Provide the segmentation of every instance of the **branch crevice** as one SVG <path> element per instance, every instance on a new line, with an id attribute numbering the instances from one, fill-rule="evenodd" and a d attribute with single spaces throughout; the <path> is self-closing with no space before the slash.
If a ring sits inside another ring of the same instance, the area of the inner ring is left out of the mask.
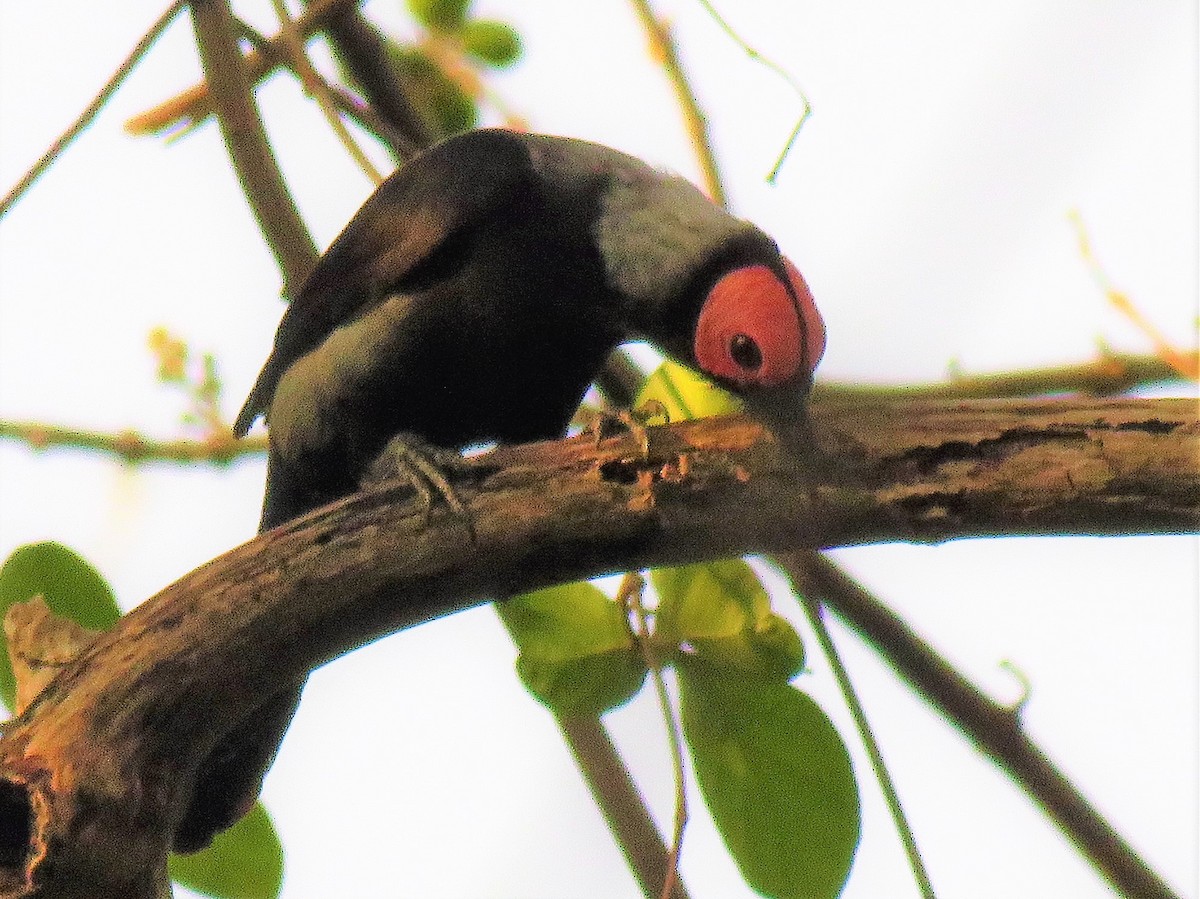
<path id="1" fill-rule="evenodd" d="M 84 877 L 88 896 L 149 897 L 164 867 L 170 840 L 189 802 L 192 780 L 206 753 L 282 687 L 333 658 L 378 637 L 468 607 L 547 585 L 615 571 L 740 555 L 878 542 L 1005 534 L 1193 533 L 1200 529 L 1200 422 L 1192 400 L 1060 400 L 1008 402 L 813 403 L 812 416 L 819 443 L 855 448 L 814 468 L 797 466 L 756 422 L 740 415 L 651 429 L 648 455 L 627 436 L 596 443 L 589 437 L 500 449 L 477 459 L 461 490 L 471 520 L 442 509 L 428 510 L 393 484 L 356 494 L 264 534 L 197 569 L 132 611 L 66 665 L 0 739 L 0 799 L 11 813 L 29 804 L 32 814 L 0 813 L 0 847 L 27 846 L 25 853 L 0 851 L 0 896 L 77 895 L 69 890 L 40 892 L 65 877 Z M 928 473 L 894 460 L 952 445 Z"/>

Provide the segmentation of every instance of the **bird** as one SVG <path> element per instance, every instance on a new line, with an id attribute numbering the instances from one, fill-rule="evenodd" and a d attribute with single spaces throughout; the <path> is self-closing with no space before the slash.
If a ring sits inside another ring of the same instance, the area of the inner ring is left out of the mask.
<path id="1" fill-rule="evenodd" d="M 608 146 L 577 139 L 494 128 L 452 136 L 415 157 L 381 184 L 325 252 L 282 316 L 272 350 L 235 422 L 234 433 L 243 437 L 260 416 L 268 422 L 268 474 L 260 527 L 264 531 L 353 492 L 379 454 L 397 437 L 450 452 L 485 443 L 519 443 L 561 436 L 611 351 L 626 341 L 643 340 L 732 390 L 770 426 L 791 431 L 804 422 L 805 398 L 825 346 L 825 326 L 802 274 L 763 231 L 714 204 L 691 182 Z M 199 789 L 175 843 L 194 847 L 249 807 L 243 792 L 255 794 L 276 745 L 248 746 L 279 741 L 299 694 L 287 690 L 214 754 L 199 778 L 210 780 L 207 799 Z"/>

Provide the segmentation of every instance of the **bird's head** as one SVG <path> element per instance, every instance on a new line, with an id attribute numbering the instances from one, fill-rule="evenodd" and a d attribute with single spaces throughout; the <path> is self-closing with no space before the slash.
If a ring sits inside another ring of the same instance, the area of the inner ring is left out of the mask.
<path id="1" fill-rule="evenodd" d="M 826 334 L 823 321 L 804 277 L 790 260 L 776 252 L 772 257 L 724 268 L 699 295 L 703 298 L 694 319 L 690 347 L 677 345 L 674 351 L 700 371 L 741 398 L 748 410 L 768 426 L 789 450 L 807 456 L 812 448 L 806 402 L 815 370 L 825 350 Z"/>
<path id="2" fill-rule="evenodd" d="M 785 256 L 776 264 L 755 264 L 738 267 L 721 274 L 708 291 L 696 320 L 692 350 L 694 364 L 703 372 L 740 394 L 749 397 L 765 392 L 796 391 L 801 401 L 825 348 L 824 323 L 802 274 Z"/>

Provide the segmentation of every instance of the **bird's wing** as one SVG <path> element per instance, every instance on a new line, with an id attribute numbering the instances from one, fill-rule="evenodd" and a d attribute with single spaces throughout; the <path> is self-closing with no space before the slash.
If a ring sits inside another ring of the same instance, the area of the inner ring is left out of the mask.
<path id="1" fill-rule="evenodd" d="M 376 190 L 323 256 L 287 310 L 277 331 L 274 348 L 235 422 L 234 433 L 243 437 L 256 418 L 265 412 L 281 377 L 293 363 L 319 345 L 338 327 L 354 319 L 422 274 L 440 250 L 513 201 L 533 177 L 529 154 L 520 134 L 496 129 L 475 131 L 452 138 L 410 161 Z"/>

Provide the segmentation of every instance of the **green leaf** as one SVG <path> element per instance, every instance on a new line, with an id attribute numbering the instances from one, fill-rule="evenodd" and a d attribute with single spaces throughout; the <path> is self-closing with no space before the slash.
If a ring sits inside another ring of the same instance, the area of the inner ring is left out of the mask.
<path id="1" fill-rule="evenodd" d="M 467 12 L 473 0 L 406 0 L 409 11 L 419 23 L 431 30 L 450 33 L 455 33 L 462 29 L 466 22 Z"/>
<path id="2" fill-rule="evenodd" d="M 471 129 L 477 124 L 479 115 L 476 103 L 444 73 L 430 57 L 418 48 L 388 42 L 389 58 L 405 86 L 411 101 L 432 129 L 442 138 Z"/>
<path id="3" fill-rule="evenodd" d="M 173 854 L 169 861 L 169 872 L 172 880 L 197 892 L 220 899 L 274 899 L 280 894 L 283 872 L 283 853 L 281 844 L 268 813 L 261 803 L 256 803 L 250 812 L 229 829 L 217 835 L 210 846 L 196 854 L 184 855 Z"/>
<path id="4" fill-rule="evenodd" d="M 763 895 L 777 899 L 835 899 L 848 877 L 860 835 L 859 799 L 849 755 L 831 721 L 809 696 L 784 684 L 732 677 L 697 660 L 685 657 L 678 662 L 682 725 L 699 785 L 717 827 L 747 883 Z"/>
<path id="5" fill-rule="evenodd" d="M 735 396 L 688 368 L 672 361 L 664 361 L 646 380 L 635 405 L 639 407 L 652 400 L 662 403 L 671 421 L 679 421 L 731 413 L 741 408 L 740 402 Z"/>
<path id="6" fill-rule="evenodd" d="M 731 668 L 753 677 L 785 683 L 804 668 L 804 648 L 799 636 L 788 622 L 771 611 L 769 597 L 753 569 L 743 560 L 721 561 L 657 569 L 649 574 L 660 599 L 655 615 L 656 637 L 665 642 L 690 645 L 698 657 L 718 667 Z"/>
<path id="7" fill-rule="evenodd" d="M 579 582 L 536 591 L 496 604 L 496 609 L 518 647 L 517 671 L 526 689 L 558 715 L 598 715 L 624 703 L 640 690 L 646 674 L 646 667 L 629 632 L 623 609 L 591 583 Z"/>
<path id="8" fill-rule="evenodd" d="M 0 618 L 14 604 L 41 594 L 50 609 L 59 615 L 70 618 L 89 630 L 105 630 L 111 628 L 120 617 L 121 613 L 112 590 L 106 581 L 90 564 L 64 545 L 53 542 L 24 545 L 15 550 L 0 568 Z M 15 682 L 5 640 L 0 642 L 0 697 L 11 709 L 15 696 Z"/>
<path id="9" fill-rule="evenodd" d="M 468 23 L 462 33 L 465 51 L 493 67 L 505 67 L 513 64 L 521 57 L 522 45 L 519 34 L 510 26 L 502 22 L 487 20 L 475 20 Z"/>

